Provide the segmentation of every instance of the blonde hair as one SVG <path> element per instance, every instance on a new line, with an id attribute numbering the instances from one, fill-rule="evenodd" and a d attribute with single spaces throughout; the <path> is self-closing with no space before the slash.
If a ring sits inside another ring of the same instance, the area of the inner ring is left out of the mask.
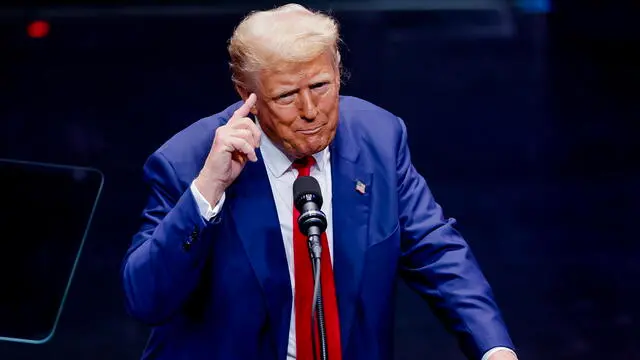
<path id="1" fill-rule="evenodd" d="M 288 63 L 297 63 L 311 61 L 327 51 L 331 52 L 336 63 L 336 69 L 340 72 L 340 56 L 338 46 L 339 40 L 339 29 L 337 21 L 328 15 L 318 12 L 314 12 L 298 4 L 288 4 L 268 11 L 259 11 L 253 12 L 244 18 L 236 28 L 229 42 L 228 48 L 233 83 L 237 87 L 248 90 L 256 87 L 257 73 L 263 70 L 272 70 Z"/>

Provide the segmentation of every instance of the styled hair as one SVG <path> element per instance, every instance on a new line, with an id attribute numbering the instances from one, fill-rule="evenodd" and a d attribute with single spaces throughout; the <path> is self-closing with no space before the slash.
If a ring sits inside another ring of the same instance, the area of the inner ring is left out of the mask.
<path id="1" fill-rule="evenodd" d="M 337 21 L 330 16 L 320 12 L 315 12 L 297 4 L 288 4 L 271 10 L 253 12 L 246 16 L 236 28 L 229 42 L 228 48 L 233 83 L 237 87 L 244 89 L 253 89 L 257 86 L 258 72 L 265 70 L 276 70 L 280 67 L 292 63 L 300 63 L 313 60 L 328 50 L 334 58 L 337 72 L 341 70 L 339 48 L 339 27 Z"/>

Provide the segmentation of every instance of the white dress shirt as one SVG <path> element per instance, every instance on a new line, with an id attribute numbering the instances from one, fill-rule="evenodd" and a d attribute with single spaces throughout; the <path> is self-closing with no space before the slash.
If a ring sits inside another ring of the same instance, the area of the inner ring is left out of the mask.
<path id="1" fill-rule="evenodd" d="M 292 190 L 294 181 L 296 180 L 298 171 L 292 168 L 293 161 L 275 146 L 262 131 L 260 148 L 273 194 L 281 229 L 292 288 L 292 295 L 295 294 L 294 259 L 293 248 L 293 195 Z M 309 174 L 319 182 L 323 198 L 323 204 L 321 210 L 325 213 L 328 225 L 326 231 L 327 239 L 333 265 L 333 236 L 331 174 L 330 154 L 328 146 L 322 151 L 313 155 L 316 161 Z M 202 216 L 208 221 L 218 214 L 225 200 L 225 193 L 213 209 L 208 202 L 197 189 L 193 181 L 190 187 Z M 295 301 L 292 301 L 292 305 L 287 356 L 287 360 L 296 360 L 295 306 Z M 490 350 L 482 356 L 482 360 L 486 360 L 495 352 L 502 349 L 510 350 L 498 347 Z"/>

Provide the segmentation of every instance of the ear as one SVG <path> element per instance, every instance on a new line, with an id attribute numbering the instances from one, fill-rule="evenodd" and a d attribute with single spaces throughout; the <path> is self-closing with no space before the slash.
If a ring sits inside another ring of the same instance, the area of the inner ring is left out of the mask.
<path id="1" fill-rule="evenodd" d="M 236 92 L 237 92 L 243 101 L 247 100 L 251 93 L 251 92 L 244 88 L 244 87 L 237 85 L 235 85 Z M 253 115 L 257 116 L 257 107 L 254 105 L 250 110 Z M 259 100 L 259 96 L 257 100 L 258 102 Z M 256 95 L 258 95 L 257 92 Z"/>

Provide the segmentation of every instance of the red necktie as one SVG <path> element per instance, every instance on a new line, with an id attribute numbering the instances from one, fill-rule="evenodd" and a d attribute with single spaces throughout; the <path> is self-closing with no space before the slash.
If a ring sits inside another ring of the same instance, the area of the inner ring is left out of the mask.
<path id="1" fill-rule="evenodd" d="M 314 280 L 312 266 L 306 236 L 301 233 L 297 222 L 299 211 L 293 206 L 293 229 L 295 292 L 296 336 L 296 360 L 313 360 L 312 334 L 316 335 L 315 339 L 317 359 L 320 359 L 320 342 L 315 317 L 312 331 L 311 313 L 312 309 Z M 328 355 L 329 360 L 341 360 L 341 353 L 339 320 L 333 272 L 329 248 L 326 233 L 322 233 L 321 272 L 321 284 L 325 321 Z M 298 176 L 309 176 L 311 167 L 316 160 L 312 157 L 306 157 L 295 161 L 292 167 L 298 170 Z"/>

